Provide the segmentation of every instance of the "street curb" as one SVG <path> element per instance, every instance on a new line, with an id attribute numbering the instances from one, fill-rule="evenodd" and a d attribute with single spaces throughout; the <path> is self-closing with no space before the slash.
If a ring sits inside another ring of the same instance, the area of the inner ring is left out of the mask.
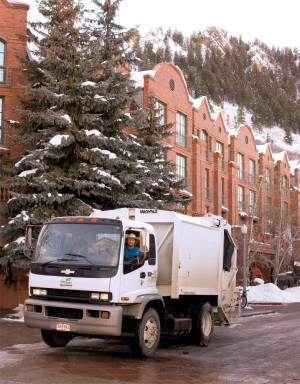
<path id="1" fill-rule="evenodd" d="M 283 303 L 273 302 L 267 302 L 269 303 L 261 302 L 248 302 L 248 305 L 253 305 L 253 306 L 257 305 L 264 306 L 280 306 L 284 305 Z"/>
<path id="2" fill-rule="evenodd" d="M 277 312 L 274 310 L 272 311 L 260 312 L 245 314 L 241 315 L 241 317 L 249 317 L 261 315 L 264 315 L 273 314 Z"/>

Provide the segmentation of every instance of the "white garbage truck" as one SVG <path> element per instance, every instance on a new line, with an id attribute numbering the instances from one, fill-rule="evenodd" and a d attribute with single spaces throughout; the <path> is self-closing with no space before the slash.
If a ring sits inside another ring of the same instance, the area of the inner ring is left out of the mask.
<path id="1" fill-rule="evenodd" d="M 33 245 L 32 227 L 28 227 L 26 233 L 25 252 L 32 255 L 29 279 L 29 297 L 24 304 L 24 317 L 26 326 L 40 329 L 44 342 L 53 347 L 64 347 L 74 336 L 82 336 L 104 338 L 118 337 L 128 342 L 133 353 L 140 356 L 151 356 L 157 349 L 161 335 L 182 335 L 192 342 L 201 346 L 207 346 L 212 337 L 214 325 L 230 325 L 239 315 L 239 293 L 236 287 L 236 247 L 230 233 L 230 225 L 221 217 L 210 215 L 199 217 L 193 217 L 171 211 L 134 208 L 124 208 L 98 212 L 91 217 L 57 217 L 47 220 L 42 227 Z"/>

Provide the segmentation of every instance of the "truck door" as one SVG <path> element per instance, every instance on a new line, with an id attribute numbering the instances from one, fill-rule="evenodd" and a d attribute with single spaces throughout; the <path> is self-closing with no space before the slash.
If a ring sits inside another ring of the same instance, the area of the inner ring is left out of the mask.
<path id="1" fill-rule="evenodd" d="M 140 231 L 133 231 L 131 230 L 126 232 L 124 251 L 131 234 L 136 235 L 136 242 L 135 246 L 140 250 L 137 256 L 128 257 L 123 255 L 123 265 L 120 266 L 122 269 L 120 287 L 120 298 L 124 297 L 129 298 L 130 301 L 134 300 L 138 295 L 144 294 L 157 293 L 156 284 L 157 275 L 156 256 L 155 238 L 154 234 L 149 234 L 149 244 L 147 248 L 143 247 L 140 243 L 141 235 Z"/>

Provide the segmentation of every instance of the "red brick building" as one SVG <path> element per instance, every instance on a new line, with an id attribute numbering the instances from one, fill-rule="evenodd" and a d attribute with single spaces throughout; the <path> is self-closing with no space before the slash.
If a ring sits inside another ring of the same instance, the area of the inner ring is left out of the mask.
<path id="1" fill-rule="evenodd" d="M 6 166 L 7 160 L 17 158 L 25 149 L 14 144 L 10 137 L 18 133 L 8 121 L 19 121 L 20 117 L 15 109 L 19 106 L 18 97 L 24 94 L 19 85 L 25 83 L 25 77 L 18 57 L 26 57 L 26 42 L 19 39 L 18 35 L 26 35 L 27 27 L 27 13 L 29 6 L 20 1 L 16 1 L 0 0 L 0 164 L 1 168 Z M 8 199 L 8 192 L 0 187 L 0 201 L 1 205 Z"/>
<path id="2" fill-rule="evenodd" d="M 190 98 L 184 78 L 179 68 L 170 63 L 162 63 L 157 65 L 150 71 L 134 73 L 133 77 L 142 89 L 137 97 L 137 102 L 142 109 L 146 107 L 149 93 L 154 95 L 161 110 L 161 119 L 166 123 L 174 123 L 170 143 L 173 148 L 167 156 L 176 164 L 177 176 L 185 179 L 186 188 L 182 193 L 193 199 L 190 203 L 176 208 L 190 215 L 202 215 L 208 212 L 226 218 L 233 227 L 233 235 L 238 245 L 240 271 L 242 263 L 242 246 L 241 225 L 246 224 L 248 231 L 247 241 L 252 262 L 252 278 L 259 275 L 269 282 L 271 266 L 269 262 L 275 256 L 275 239 L 278 233 L 278 223 L 280 219 L 280 241 L 286 241 L 282 246 L 291 257 L 286 258 L 287 263 L 293 260 L 288 248 L 287 230 L 291 227 L 292 234 L 297 236 L 300 226 L 300 162 L 296 162 L 292 167 L 285 152 L 273 154 L 270 145 L 257 146 L 251 128 L 246 125 L 240 125 L 234 130 L 228 129 L 221 113 L 212 114 L 206 96 L 195 100 Z M 299 258 L 299 245 L 293 243 L 293 258 Z"/>

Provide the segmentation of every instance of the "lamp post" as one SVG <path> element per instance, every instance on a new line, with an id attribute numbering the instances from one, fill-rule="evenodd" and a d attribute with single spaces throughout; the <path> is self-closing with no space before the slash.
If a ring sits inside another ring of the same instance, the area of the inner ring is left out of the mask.
<path id="1" fill-rule="evenodd" d="M 247 227 L 244 223 L 243 226 L 242 225 L 241 230 L 243 238 L 243 284 L 242 303 L 242 307 L 245 307 L 247 304 L 246 282 L 246 243 Z"/>

